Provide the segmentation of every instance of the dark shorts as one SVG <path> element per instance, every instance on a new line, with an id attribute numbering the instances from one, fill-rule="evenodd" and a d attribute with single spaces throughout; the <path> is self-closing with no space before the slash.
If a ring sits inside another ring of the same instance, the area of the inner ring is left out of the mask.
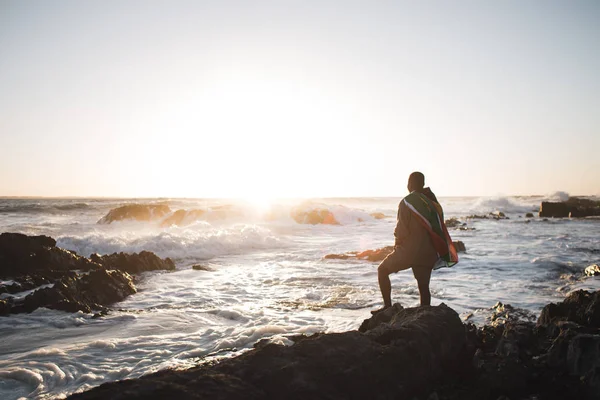
<path id="1" fill-rule="evenodd" d="M 388 273 L 394 273 L 411 268 L 416 269 L 432 270 L 433 265 L 429 266 L 421 265 L 414 265 L 412 257 L 405 251 L 400 247 L 396 247 L 381 263 L 378 269 L 382 269 Z"/>

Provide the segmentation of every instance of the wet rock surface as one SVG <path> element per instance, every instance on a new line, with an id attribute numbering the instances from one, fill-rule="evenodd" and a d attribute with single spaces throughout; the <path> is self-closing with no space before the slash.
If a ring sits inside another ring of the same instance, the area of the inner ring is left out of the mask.
<path id="1" fill-rule="evenodd" d="M 56 247 L 56 240 L 46 236 L 30 236 L 13 233 L 2 233 L 0 237 L 0 278 L 8 280 L 6 284 L 0 285 L 0 315 L 5 316 L 9 314 L 31 312 L 41 307 L 72 312 L 80 311 L 87 312 L 94 310 L 106 311 L 106 306 L 122 300 L 137 291 L 130 274 L 158 270 L 174 270 L 175 266 L 171 258 L 162 259 L 153 253 L 144 251 L 132 254 L 118 253 L 102 256 L 94 254 L 88 259 L 70 251 Z"/>
<path id="2" fill-rule="evenodd" d="M 259 343 L 255 349 L 235 358 L 226 360 L 214 365 L 206 365 L 183 371 L 163 371 L 134 380 L 105 384 L 88 392 L 71 396 L 72 399 L 131 399 L 173 397 L 191 399 L 210 398 L 231 399 L 409 399 L 422 392 L 430 382 L 435 381 L 454 368 L 465 343 L 464 327 L 456 313 L 445 305 L 407 309 L 400 308 L 387 322 L 374 322 L 364 332 L 352 331 L 340 333 L 320 334 L 295 339 L 293 346 Z"/>
<path id="3" fill-rule="evenodd" d="M 161 219 L 172 212 L 168 205 L 162 204 L 130 204 L 123 206 L 111 210 L 102 218 L 96 223 L 101 224 L 109 224 L 113 222 L 125 220 L 150 221 Z"/>
<path id="4" fill-rule="evenodd" d="M 175 270 L 175 263 L 169 258 L 162 259 L 151 252 L 145 251 L 141 251 L 143 252 L 130 254 L 121 252 L 108 255 L 101 256 L 97 254 L 92 254 L 89 259 L 107 269 L 116 269 L 127 272 L 131 274 L 137 274 L 142 272 L 160 270 Z"/>
<path id="5" fill-rule="evenodd" d="M 585 399 L 600 399 L 600 329 L 595 325 L 596 305 L 600 294 L 580 291 L 571 294 L 561 303 L 547 306 L 537 322 L 532 314 L 506 304 L 498 303 L 493 308 L 489 323 L 481 327 L 462 323 L 455 312 L 445 305 L 405 308 L 398 304 L 379 312 L 363 322 L 358 331 L 293 337 L 294 344 L 288 347 L 261 341 L 255 345 L 255 349 L 234 358 L 181 371 L 166 370 L 137 379 L 104 384 L 87 392 L 73 395 L 70 399 L 155 399 L 167 397 L 190 399 L 210 398 L 227 399 L 402 399 L 412 400 Z"/>

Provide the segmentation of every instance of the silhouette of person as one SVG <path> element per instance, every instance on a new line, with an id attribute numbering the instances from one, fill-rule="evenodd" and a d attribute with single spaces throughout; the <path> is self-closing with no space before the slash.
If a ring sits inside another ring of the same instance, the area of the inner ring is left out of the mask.
<path id="1" fill-rule="evenodd" d="M 418 285 L 421 305 L 430 305 L 431 297 L 429 284 L 432 270 L 443 266 L 453 266 L 458 260 L 454 247 L 445 227 L 443 217 L 443 211 L 431 189 L 424 187 L 425 177 L 421 172 L 413 172 L 409 177 L 407 186 L 409 193 L 399 204 L 397 218 L 397 224 L 394 232 L 395 240 L 394 250 L 381 263 L 378 268 L 378 280 L 384 304 L 383 309 L 372 311 L 375 313 L 392 306 L 390 274 L 411 268 Z"/>

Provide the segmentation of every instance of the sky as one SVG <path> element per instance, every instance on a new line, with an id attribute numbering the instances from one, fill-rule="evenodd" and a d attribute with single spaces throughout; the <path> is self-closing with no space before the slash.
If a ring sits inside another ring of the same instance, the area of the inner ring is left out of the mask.
<path id="1" fill-rule="evenodd" d="M 132 1 L 36 1 L 0 0 L 0 196 L 207 197 L 237 197 L 248 198 L 305 197 L 400 196 L 406 194 L 406 180 L 411 171 L 421 171 L 437 196 L 539 195 L 563 190 L 573 195 L 600 195 L 600 1 L 292 1 Z"/>

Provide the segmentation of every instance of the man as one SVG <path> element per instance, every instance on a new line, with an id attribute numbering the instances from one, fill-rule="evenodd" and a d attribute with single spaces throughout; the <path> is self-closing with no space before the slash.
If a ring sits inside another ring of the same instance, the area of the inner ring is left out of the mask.
<path id="1" fill-rule="evenodd" d="M 389 275 L 412 267 L 413 274 L 418 284 L 421 305 L 430 305 L 431 298 L 429 284 L 432 270 L 442 267 L 455 265 L 458 260 L 455 250 L 444 223 L 442 209 L 432 191 L 428 188 L 424 188 L 424 175 L 420 172 L 413 172 L 409 177 L 407 188 L 410 193 L 400 203 L 398 208 L 397 223 L 394 233 L 395 237 L 395 247 L 393 252 L 384 259 L 378 268 L 378 280 L 384 303 L 382 310 L 391 307 L 391 284 Z"/>

